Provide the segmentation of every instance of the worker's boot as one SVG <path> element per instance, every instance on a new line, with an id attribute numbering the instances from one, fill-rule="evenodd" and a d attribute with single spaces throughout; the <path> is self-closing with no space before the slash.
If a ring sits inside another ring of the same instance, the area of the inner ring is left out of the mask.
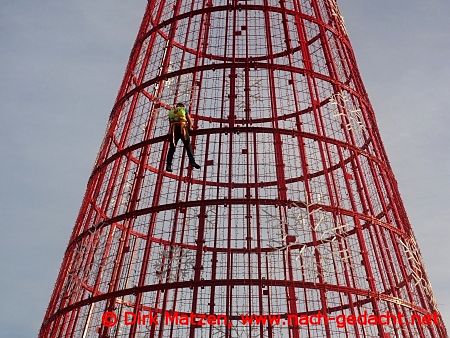
<path id="1" fill-rule="evenodd" d="M 168 163 L 166 165 L 166 171 L 169 172 L 173 172 L 172 167 L 172 165 Z"/>
<path id="2" fill-rule="evenodd" d="M 192 161 L 191 163 L 190 161 L 190 166 L 191 166 L 196 169 L 200 169 L 202 167 L 194 161 Z"/>
<path id="3" fill-rule="evenodd" d="M 189 165 L 194 168 L 196 169 L 200 169 L 201 168 L 199 164 L 197 164 L 194 158 L 194 157 L 190 143 L 191 142 L 185 142 L 185 146 L 186 150 L 189 160 Z"/>

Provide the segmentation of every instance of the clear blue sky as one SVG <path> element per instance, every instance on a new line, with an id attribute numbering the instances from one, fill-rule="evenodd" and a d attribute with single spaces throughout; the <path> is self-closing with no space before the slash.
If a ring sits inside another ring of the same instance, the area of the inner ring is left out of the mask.
<path id="1" fill-rule="evenodd" d="M 38 0 L 0 0 L 0 156 L 0 300 L 0 338 L 35 337 L 41 323 L 62 258 L 103 134 L 145 6 L 145 0 Z M 450 254 L 450 134 L 448 130 L 450 123 L 450 2 L 446 0 L 341 0 L 340 2 L 363 78 L 376 111 L 380 129 L 433 284 L 437 299 L 446 322 L 450 324 L 450 272 L 448 261 Z"/>

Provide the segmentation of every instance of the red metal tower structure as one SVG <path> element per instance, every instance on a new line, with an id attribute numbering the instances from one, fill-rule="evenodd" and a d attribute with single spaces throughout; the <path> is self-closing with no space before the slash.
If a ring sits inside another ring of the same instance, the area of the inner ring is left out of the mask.
<path id="1" fill-rule="evenodd" d="M 335 0 L 150 0 L 115 104 L 59 274 L 39 337 L 207 337 L 242 338 L 357 337 L 447 337 L 402 201 L 377 128 L 374 114 L 360 76 L 344 24 Z M 164 170 L 168 143 L 167 111 L 178 101 L 186 103 L 195 122 L 192 143 L 202 170 L 192 170 L 179 147 L 172 174 Z M 144 325 L 101 325 L 104 312 L 109 310 L 120 316 L 126 312 L 152 311 L 159 315 L 169 312 L 227 315 L 232 325 L 175 325 L 161 321 Z M 287 315 L 360 315 L 365 312 L 372 314 L 399 313 L 407 317 L 437 313 L 438 321 L 424 326 L 409 322 L 395 325 L 348 325 L 340 328 L 336 320 L 315 324 L 287 323 Z M 239 319 L 242 314 L 281 315 L 281 325 L 244 325 Z"/>

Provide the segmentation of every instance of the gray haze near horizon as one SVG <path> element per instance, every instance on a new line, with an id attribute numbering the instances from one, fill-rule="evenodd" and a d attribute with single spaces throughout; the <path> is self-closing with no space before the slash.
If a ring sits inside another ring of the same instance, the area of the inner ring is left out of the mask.
<path id="1" fill-rule="evenodd" d="M 145 6 L 145 1 L 97 0 L 0 0 L 0 155 L 0 256 L 0 338 L 20 338 L 36 336 L 44 314 L 105 128 Z M 448 204 L 450 200 L 449 110 L 450 90 L 450 2 L 443 0 L 397 0 L 339 0 L 364 81 L 377 115 L 380 130 L 411 221 L 413 225 L 440 308 L 446 322 L 450 324 L 450 274 L 449 270 L 450 242 L 450 214 Z"/>

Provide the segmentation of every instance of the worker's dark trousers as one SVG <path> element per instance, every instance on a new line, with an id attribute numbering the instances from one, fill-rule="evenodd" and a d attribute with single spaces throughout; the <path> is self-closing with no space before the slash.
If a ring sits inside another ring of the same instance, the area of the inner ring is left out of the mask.
<path id="1" fill-rule="evenodd" d="M 174 125 L 174 130 L 173 139 L 171 134 L 171 140 L 169 150 L 167 156 L 167 167 L 171 167 L 175 151 L 176 145 L 181 138 L 182 141 L 185 149 L 189 158 L 189 163 L 191 164 L 195 163 L 195 161 L 192 150 L 189 137 L 187 134 L 186 139 L 183 137 L 181 129 L 182 127 L 178 125 Z"/>

